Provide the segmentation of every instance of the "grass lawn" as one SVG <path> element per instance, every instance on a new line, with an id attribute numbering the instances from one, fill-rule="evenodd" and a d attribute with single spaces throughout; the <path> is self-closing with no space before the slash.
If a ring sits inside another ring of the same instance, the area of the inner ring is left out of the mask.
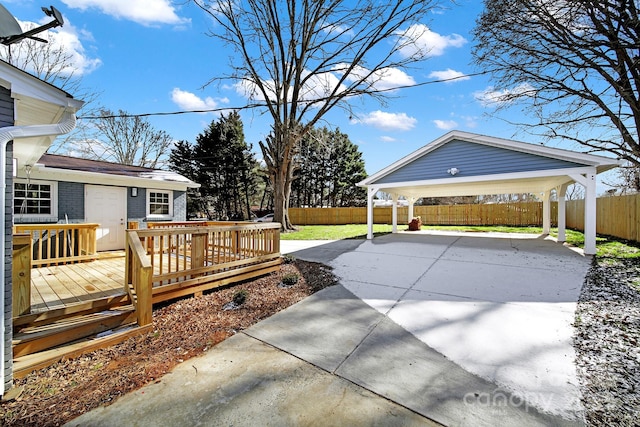
<path id="1" fill-rule="evenodd" d="M 281 234 L 281 240 L 330 240 L 353 239 L 365 239 L 367 232 L 367 224 L 351 224 L 349 225 L 326 225 L 298 226 L 298 231 Z M 596 242 L 597 256 L 607 258 L 640 258 L 640 244 L 632 242 L 626 242 L 608 237 L 598 236 Z M 424 229 L 451 231 L 482 232 L 527 233 L 538 234 L 542 233 L 542 227 L 518 227 L 496 226 L 423 226 Z M 577 247 L 584 247 L 584 233 L 572 230 L 566 230 L 567 243 Z M 373 230 L 375 236 L 392 233 L 392 225 L 375 224 Z M 398 225 L 398 230 L 403 231 L 407 229 L 407 225 Z M 557 237 L 557 229 L 551 229 L 551 236 Z"/>

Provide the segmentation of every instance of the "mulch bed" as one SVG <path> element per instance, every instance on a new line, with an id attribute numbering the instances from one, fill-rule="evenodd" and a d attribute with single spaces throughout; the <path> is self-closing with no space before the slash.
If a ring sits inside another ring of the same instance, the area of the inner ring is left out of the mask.
<path id="1" fill-rule="evenodd" d="M 588 426 L 636 426 L 640 424 L 640 259 L 612 259 L 603 258 L 595 260 L 588 274 L 582 290 L 576 313 L 574 343 L 576 351 L 576 361 Z"/>
<path id="2" fill-rule="evenodd" d="M 153 330 L 147 334 L 131 338 L 120 344 L 89 353 L 76 358 L 62 361 L 49 367 L 32 373 L 23 379 L 15 381 L 14 386 L 22 388 L 22 393 L 14 401 L 0 402 L 0 426 L 60 426 L 85 412 L 102 405 L 108 405 L 121 396 L 154 381 L 160 381 L 161 377 L 183 361 L 201 354 L 230 336 L 290 306 L 319 290 L 338 283 L 328 266 L 294 259 L 282 265 L 281 271 L 247 282 L 206 294 L 202 297 L 182 299 L 155 309 L 153 315 Z M 223 309 L 241 289 L 246 291 L 246 301 L 235 309 L 227 310 Z M 294 286 L 279 286 L 284 275 L 298 274 L 299 280 Z"/>

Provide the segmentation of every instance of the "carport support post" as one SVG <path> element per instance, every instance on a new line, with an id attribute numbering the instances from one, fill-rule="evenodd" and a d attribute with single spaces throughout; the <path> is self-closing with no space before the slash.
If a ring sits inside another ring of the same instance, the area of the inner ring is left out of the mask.
<path id="1" fill-rule="evenodd" d="M 558 242 L 566 242 L 566 192 L 569 184 L 565 183 L 558 187 L 557 187 L 556 191 L 558 198 L 557 222 L 558 226 L 558 236 L 557 238 Z"/>
<path id="2" fill-rule="evenodd" d="M 368 191 L 367 200 L 367 239 L 373 239 L 373 223 L 374 219 L 373 214 L 373 199 L 376 193 L 378 192 L 379 188 L 375 187 L 367 187 L 367 193 Z"/>
<path id="3" fill-rule="evenodd" d="M 551 225 L 550 216 L 550 195 L 551 191 L 549 189 L 543 193 L 543 203 L 542 207 L 543 213 L 543 234 L 548 235 L 550 232 L 550 223 Z"/>
<path id="4" fill-rule="evenodd" d="M 595 167 L 593 172 L 582 175 L 570 175 L 571 178 L 582 185 L 585 189 L 584 229 L 584 254 L 589 255 L 596 255 L 596 174 Z"/>
<path id="5" fill-rule="evenodd" d="M 596 174 L 594 173 L 586 174 L 585 201 L 585 222 L 584 239 L 585 237 L 584 253 L 590 255 L 596 255 Z"/>
<path id="6" fill-rule="evenodd" d="M 410 197 L 409 199 L 408 208 L 408 216 L 407 223 L 410 223 L 414 216 L 414 204 L 416 199 L 414 197 Z"/>
<path id="7" fill-rule="evenodd" d="M 398 194 L 394 193 L 392 195 L 392 233 L 397 233 L 397 215 L 398 211 L 397 207 L 398 203 Z"/>

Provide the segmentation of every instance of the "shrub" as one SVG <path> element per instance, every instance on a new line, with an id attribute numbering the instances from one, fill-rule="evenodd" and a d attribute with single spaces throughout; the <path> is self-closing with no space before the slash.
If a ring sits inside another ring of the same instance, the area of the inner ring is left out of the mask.
<path id="1" fill-rule="evenodd" d="M 282 256 L 284 264 L 290 264 L 295 262 L 296 261 L 296 257 L 294 255 L 288 254 L 286 254 Z"/>
<path id="2" fill-rule="evenodd" d="M 290 273 L 283 276 L 282 281 L 283 286 L 288 287 L 295 285 L 298 281 L 299 280 L 299 276 L 294 273 Z"/>
<path id="3" fill-rule="evenodd" d="M 249 293 L 245 290 L 243 289 L 236 292 L 233 297 L 233 303 L 237 306 L 244 304 Z"/>

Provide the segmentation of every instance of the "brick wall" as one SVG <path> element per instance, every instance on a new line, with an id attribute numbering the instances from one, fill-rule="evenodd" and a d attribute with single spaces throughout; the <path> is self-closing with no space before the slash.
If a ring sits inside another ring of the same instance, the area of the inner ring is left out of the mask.
<path id="1" fill-rule="evenodd" d="M 58 221 L 64 223 L 67 219 L 71 223 L 83 222 L 85 218 L 84 206 L 85 202 L 84 193 L 84 183 L 64 182 L 58 182 Z"/>

